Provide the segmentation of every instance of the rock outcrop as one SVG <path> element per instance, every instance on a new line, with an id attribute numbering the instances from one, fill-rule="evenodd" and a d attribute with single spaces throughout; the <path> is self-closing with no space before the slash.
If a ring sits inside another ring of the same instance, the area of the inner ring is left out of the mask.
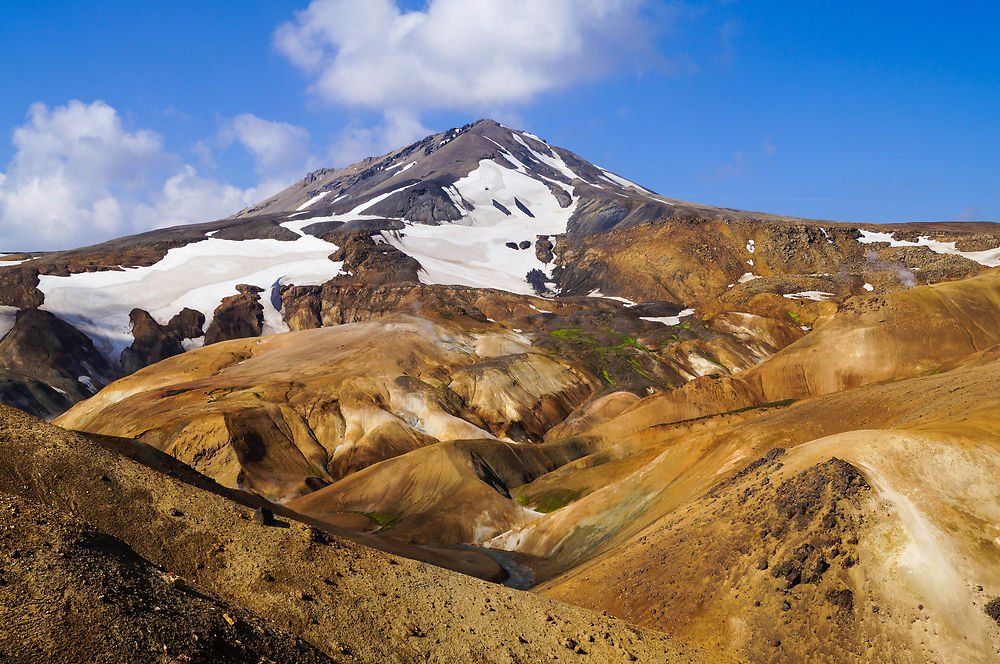
<path id="1" fill-rule="evenodd" d="M 238 294 L 224 298 L 213 314 L 212 320 L 205 332 L 205 345 L 228 340 L 259 336 L 263 329 L 263 306 L 260 301 L 262 288 L 245 284 L 237 285 Z"/>
<path id="2" fill-rule="evenodd" d="M 130 374 L 144 367 L 164 359 L 185 352 L 182 343 L 185 339 L 194 339 L 203 336 L 205 317 L 201 312 L 186 308 L 177 314 L 165 325 L 158 324 L 149 313 L 141 309 L 134 309 L 130 315 L 131 328 L 134 341 L 132 345 L 121 353 L 121 365 L 125 374 Z"/>
<path id="3" fill-rule="evenodd" d="M 91 396 L 118 375 L 116 371 L 94 346 L 88 337 L 69 324 L 51 313 L 36 309 L 25 309 L 18 312 L 14 326 L 0 343 L 0 370 L 6 371 L 9 388 L 21 399 L 29 399 L 34 405 L 27 410 L 51 416 L 60 411 L 50 409 L 62 401 L 52 396 L 51 392 L 37 385 L 41 383 L 58 392 L 68 403 L 75 403 Z M 28 379 L 20 388 L 13 387 L 15 373 Z"/>

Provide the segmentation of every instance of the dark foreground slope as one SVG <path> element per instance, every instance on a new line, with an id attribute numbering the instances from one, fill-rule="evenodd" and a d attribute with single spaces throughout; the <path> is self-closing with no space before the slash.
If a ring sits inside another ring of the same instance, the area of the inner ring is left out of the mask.
<path id="1" fill-rule="evenodd" d="M 0 605 L 5 628 L 0 631 L 0 660 L 9 664 L 28 664 L 45 661 L 73 663 L 182 661 L 223 663 L 277 661 L 316 663 L 334 661 L 312 646 L 252 613 L 183 585 L 183 581 L 148 563 L 123 542 L 53 508 L 7 493 L 0 495 L 0 567 L 3 575 L 0 584 Z"/>
<path id="2" fill-rule="evenodd" d="M 143 636 L 154 625 L 148 612 L 169 614 L 175 631 L 196 621 L 200 612 L 223 612 L 222 620 L 199 623 L 205 639 L 219 628 L 219 653 L 239 639 L 246 651 L 236 661 L 309 661 L 309 647 L 294 640 L 299 637 L 336 662 L 535 662 L 589 655 L 592 661 L 725 662 L 717 653 L 677 643 L 665 636 L 546 598 L 509 589 L 366 548 L 285 518 L 266 526 L 255 522 L 250 509 L 162 474 L 71 433 L 6 407 L 0 407 L 0 494 L 12 526 L 22 523 L 17 514 L 30 514 L 28 523 L 10 533 L 1 575 L 14 591 L 3 590 L 0 612 L 17 623 L 20 640 L 4 637 L 3 645 L 20 658 L 24 653 L 93 648 L 84 656 L 97 661 L 123 661 L 114 636 L 93 636 L 93 624 L 68 618 L 81 615 L 113 625 L 113 632 L 136 642 L 136 661 L 167 661 L 160 644 Z M 205 648 L 193 639 L 166 638 L 165 644 L 174 661 L 194 660 Z M 82 601 L 92 593 L 119 608 L 83 608 Z M 174 588 L 161 573 L 180 576 L 191 591 Z M 29 592 L 56 604 L 48 615 Z M 90 575 L 99 563 L 108 570 L 101 580 Z M 51 547 L 31 547 L 36 538 L 51 539 Z M 263 632 L 243 638 L 258 625 Z M 145 645 L 159 650 L 142 654 Z M 80 554 L 80 546 L 97 550 Z M 109 582 L 112 592 L 98 589 Z M 23 562 L 33 549 L 34 560 Z"/>

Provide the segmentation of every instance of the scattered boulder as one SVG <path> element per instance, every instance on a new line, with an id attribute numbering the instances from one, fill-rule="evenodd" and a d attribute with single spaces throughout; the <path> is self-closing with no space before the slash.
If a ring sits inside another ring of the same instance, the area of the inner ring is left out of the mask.
<path id="1" fill-rule="evenodd" d="M 254 521 L 258 524 L 264 526 L 272 525 L 274 522 L 274 517 L 273 513 L 270 509 L 263 507 L 259 507 L 254 510 Z"/>
<path id="2" fill-rule="evenodd" d="M 984 606 L 984 612 L 992 619 L 1000 625 L 1000 596 L 998 596 Z"/>
<path id="3" fill-rule="evenodd" d="M 543 263 L 547 264 L 552 261 L 554 257 L 553 252 L 554 245 L 548 236 L 543 236 L 539 235 L 535 243 L 535 249 L 536 257 Z"/>

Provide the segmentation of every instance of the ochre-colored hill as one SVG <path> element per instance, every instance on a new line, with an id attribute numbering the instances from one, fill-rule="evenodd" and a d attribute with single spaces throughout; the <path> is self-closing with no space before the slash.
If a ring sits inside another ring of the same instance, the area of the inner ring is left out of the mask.
<path id="1" fill-rule="evenodd" d="M 544 432 L 591 393 L 590 380 L 561 363 L 539 353 L 515 333 L 466 333 L 410 316 L 397 316 L 370 322 L 217 344 L 173 358 L 121 380 L 59 419 L 60 425 L 101 434 L 137 438 L 156 446 L 228 486 L 250 489 L 281 501 L 308 493 L 369 465 L 439 441 L 491 437 L 496 434 Z"/>
<path id="2" fill-rule="evenodd" d="M 152 642 L 159 649 L 153 654 L 139 651 L 135 661 L 163 662 L 163 644 L 171 656 L 207 662 L 204 645 L 188 634 L 189 644 L 176 635 L 191 624 L 199 635 L 212 634 L 222 656 L 229 645 L 287 662 L 283 655 L 296 647 L 306 662 L 324 655 L 337 662 L 532 662 L 585 656 L 596 661 L 731 662 L 713 647 L 692 645 L 535 594 L 516 591 L 360 546 L 284 516 L 263 524 L 254 521 L 252 510 L 225 497 L 163 474 L 82 437 L 0 405 L 0 500 L 4 506 L 24 504 L 38 527 L 60 534 L 49 544 L 60 551 L 3 548 L 3 576 L 13 590 L 0 589 L 4 615 L 16 617 L 17 629 L 0 631 L 0 650 L 17 662 L 33 661 L 30 654 L 92 644 L 91 660 L 113 661 Z M 60 621 L 58 629 L 32 638 L 63 616 L 79 615 L 78 599 L 92 597 L 119 607 L 93 610 L 93 622 Z M 57 614 L 25 609 L 24 598 L 51 588 L 70 601 L 53 607 Z M 161 642 L 150 641 L 144 628 L 159 625 L 146 603 L 164 597 L 160 610 L 172 621 Z M 4 534 L 8 542 L 32 542 L 30 533 Z M 95 634 L 102 621 L 114 621 L 112 634 Z M 87 523 L 83 542 L 74 534 L 75 523 Z M 162 583 L 169 588 L 143 589 L 146 584 Z M 120 639 L 130 640 L 126 649 L 115 650 Z M 169 581 L 170 575 L 181 577 L 183 588 Z M 97 596 L 103 586 L 111 591 Z"/>
<path id="3" fill-rule="evenodd" d="M 849 317 L 886 321 L 850 354 L 836 335 L 837 319 L 746 373 L 767 377 L 787 375 L 788 357 L 798 360 L 803 381 L 791 385 L 819 385 L 810 376 L 837 375 L 838 366 L 852 367 L 858 356 L 887 357 L 855 380 L 868 385 L 787 403 L 745 410 L 746 393 L 719 391 L 711 378 L 635 402 L 602 423 L 579 418 L 572 434 L 603 449 L 518 488 L 514 493 L 535 500 L 565 491 L 567 505 L 493 541 L 493 545 L 558 560 L 567 571 L 542 585 L 540 592 L 690 638 L 715 638 L 731 652 L 754 661 L 991 661 L 1000 651 L 1000 629 L 981 608 L 1000 594 L 1000 501 L 994 488 L 1000 473 L 1000 403 L 1000 346 L 988 346 L 998 313 L 991 288 L 997 277 L 993 275 L 899 293 L 879 310 Z M 757 398 L 803 396 L 775 380 L 775 391 Z M 925 349 L 940 371 L 914 360 Z M 934 335 L 958 334 L 959 341 L 933 344 Z M 910 316 L 917 307 L 927 313 L 924 327 Z M 719 395 L 713 416 L 710 395 Z M 594 594 L 595 586 L 615 590 Z"/>
<path id="4" fill-rule="evenodd" d="M 745 378 L 767 401 L 830 393 L 870 383 L 930 373 L 951 362 L 1000 343 L 1000 270 L 991 270 L 976 277 L 851 300 L 833 319 L 770 360 L 746 372 Z"/>

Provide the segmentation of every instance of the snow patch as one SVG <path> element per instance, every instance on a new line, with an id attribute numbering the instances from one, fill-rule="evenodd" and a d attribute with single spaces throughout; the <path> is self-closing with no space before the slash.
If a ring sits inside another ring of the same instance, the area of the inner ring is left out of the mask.
<path id="1" fill-rule="evenodd" d="M 608 296 L 601 293 L 599 289 L 595 289 L 586 296 L 619 301 L 629 307 L 633 307 L 637 306 L 637 303 L 627 298 L 616 296 Z"/>
<path id="2" fill-rule="evenodd" d="M 661 323 L 668 326 L 674 326 L 679 325 L 681 319 L 690 316 L 694 314 L 696 310 L 688 308 L 681 311 L 675 316 L 651 317 L 639 317 L 642 320 Z"/>
<path id="3" fill-rule="evenodd" d="M 12 329 L 16 320 L 16 315 L 19 310 L 17 307 L 9 306 L 0 306 L 0 340 Z"/>
<path id="4" fill-rule="evenodd" d="M 373 206 L 391 196 L 418 184 L 419 183 L 415 182 L 375 197 L 359 205 L 345 215 L 349 217 L 360 214 L 365 210 Z"/>
<path id="5" fill-rule="evenodd" d="M 616 184 L 624 188 L 633 187 L 638 190 L 648 193 L 652 193 L 647 189 L 615 174 L 603 168 L 601 170 L 604 178 L 615 184 Z"/>
<path id="6" fill-rule="evenodd" d="M 803 291 L 802 292 L 787 294 L 782 296 L 789 299 L 798 300 L 824 301 L 834 296 L 833 293 L 818 291 Z"/>
<path id="7" fill-rule="evenodd" d="M 329 191 L 325 191 L 311 198 L 301 205 L 296 208 L 296 211 L 301 211 L 306 209 L 318 202 L 330 193 Z"/>
<path id="8" fill-rule="evenodd" d="M 709 375 L 717 374 L 724 368 L 714 363 L 701 355 L 697 353 L 689 353 L 687 356 L 687 364 L 699 377 Z"/>
<path id="9" fill-rule="evenodd" d="M 583 178 L 573 171 L 554 150 L 550 150 L 551 156 L 545 155 L 532 148 L 521 137 L 514 133 L 513 138 L 528 150 L 534 158 L 561 173 L 571 181 L 578 179 L 583 180 Z"/>
<path id="10" fill-rule="evenodd" d="M 500 289 L 523 294 L 535 293 L 524 277 L 531 269 L 538 269 L 549 277 L 552 267 L 538 260 L 533 250 L 512 251 L 505 242 L 535 241 L 535 235 L 555 235 L 564 233 L 576 205 L 561 208 L 546 184 L 520 171 L 525 167 L 511 157 L 518 170 L 507 169 L 490 160 L 481 160 L 477 168 L 453 184 L 448 195 L 472 204 L 474 209 L 457 222 L 433 226 L 406 222 L 406 229 L 399 233 L 381 233 L 387 242 L 416 259 L 423 266 L 418 276 L 423 284 L 451 284 Z M 516 211 L 515 196 L 535 214 L 533 219 Z M 513 213 L 507 216 L 493 205 L 494 199 Z"/>
<path id="11" fill-rule="evenodd" d="M 863 286 L 864 290 L 868 291 L 870 292 L 874 290 L 874 286 L 873 285 L 869 283 L 865 283 Z"/>
<path id="12" fill-rule="evenodd" d="M 932 239 L 928 236 L 918 236 L 917 241 L 901 240 L 896 240 L 892 232 L 880 232 L 860 230 L 861 236 L 859 242 L 865 244 L 886 242 L 892 247 L 923 246 L 938 254 L 949 254 L 958 255 L 988 267 L 1000 267 L 1000 247 L 981 251 L 961 251 L 956 248 L 956 242 L 944 242 Z"/>
<path id="13" fill-rule="evenodd" d="M 750 272 L 746 272 L 737 280 L 739 284 L 746 283 L 755 279 L 761 278 L 761 277 Z"/>
<path id="14" fill-rule="evenodd" d="M 755 251 L 755 240 L 753 239 L 749 239 L 746 245 L 746 249 L 749 253 L 753 254 Z"/>

